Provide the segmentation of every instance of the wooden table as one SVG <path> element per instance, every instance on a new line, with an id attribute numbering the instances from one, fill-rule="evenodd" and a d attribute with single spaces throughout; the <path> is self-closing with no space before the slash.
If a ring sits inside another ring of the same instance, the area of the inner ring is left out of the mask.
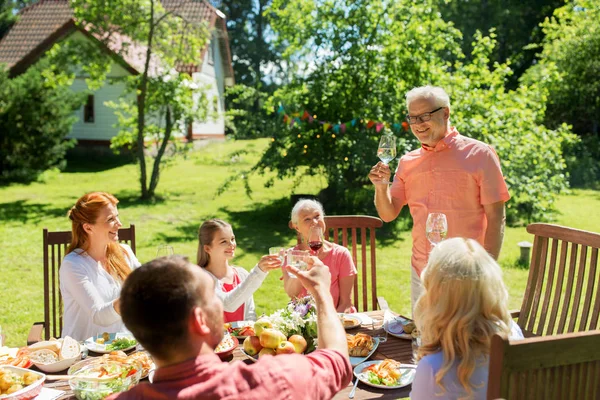
<path id="1" fill-rule="evenodd" d="M 390 358 L 405 363 L 412 363 L 412 350 L 411 341 L 389 336 L 387 342 L 380 344 L 376 352 L 370 359 L 381 359 Z M 410 386 L 400 389 L 380 389 L 374 388 L 359 382 L 354 399 L 358 400 L 367 399 L 389 399 L 408 398 L 410 391 Z M 45 387 L 64 390 L 65 394 L 59 398 L 60 400 L 75 399 L 75 397 L 69 386 L 67 381 L 45 382 Z M 238 347 L 234 352 L 233 356 L 230 362 L 241 361 L 239 362 L 251 363 Z M 333 399 L 348 399 L 348 395 L 353 388 L 353 381 L 350 384 L 336 395 Z M 360 327 L 347 332 L 353 334 L 360 332 L 371 333 L 372 327 Z M 378 316 L 382 317 L 384 312 L 380 310 L 379 311 L 367 312 L 367 316 Z"/>

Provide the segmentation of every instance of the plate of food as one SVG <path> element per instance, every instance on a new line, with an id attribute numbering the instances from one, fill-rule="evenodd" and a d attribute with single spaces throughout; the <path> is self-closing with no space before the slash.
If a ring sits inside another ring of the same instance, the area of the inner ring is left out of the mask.
<path id="1" fill-rule="evenodd" d="M 89 350 L 97 353 L 104 354 L 114 351 L 127 351 L 136 348 L 137 342 L 131 333 L 110 333 L 104 332 L 104 333 L 89 338 L 83 343 Z"/>
<path id="2" fill-rule="evenodd" d="M 383 360 L 367 361 L 357 365 L 354 369 L 354 374 L 358 380 L 365 384 L 376 388 L 385 389 L 397 389 L 407 386 L 413 382 L 416 371 L 416 366 L 411 364 L 401 364 L 400 362 L 390 359 Z"/>
<path id="3" fill-rule="evenodd" d="M 44 374 L 26 369 L 13 366 L 6 365 L 4 366 L 0 366 L 0 399 L 32 399 L 39 395 L 42 389 L 43 384 L 46 378 Z"/>
<path id="4" fill-rule="evenodd" d="M 353 367 L 364 362 L 370 358 L 376 350 L 380 342 L 379 338 L 370 336 L 369 334 L 359 333 L 355 335 L 346 334 L 350 358 L 350 362 Z"/>
<path id="5" fill-rule="evenodd" d="M 26 348 L 27 355 L 38 369 L 47 373 L 54 373 L 65 370 L 76 362 L 81 360 L 81 346 L 77 341 L 69 336 L 57 340 L 41 341 L 33 344 Z"/>
<path id="6" fill-rule="evenodd" d="M 413 321 L 407 318 L 400 316 L 396 316 L 391 313 L 387 311 L 384 315 L 384 323 L 383 327 L 386 332 L 390 335 L 399 338 L 403 339 L 412 340 L 412 336 L 411 333 L 416 329 L 415 325 Z"/>
<path id="7" fill-rule="evenodd" d="M 103 399 L 114 393 L 127 391 L 130 388 L 138 383 L 141 376 L 142 367 L 136 360 L 127 360 L 127 362 L 123 362 L 116 360 L 108 360 L 103 357 L 91 357 L 77 363 L 70 367 L 67 374 L 71 376 L 68 382 L 77 399 L 96 400 Z"/>
<path id="8" fill-rule="evenodd" d="M 28 352 L 26 348 L 11 348 L 4 346 L 0 348 L 0 366 L 14 366 L 22 368 L 28 368 L 33 365 L 33 363 L 28 356 Z"/>
<path id="9" fill-rule="evenodd" d="M 361 324 L 361 319 L 351 314 L 340 313 L 339 316 L 340 320 L 342 323 L 345 329 L 348 330 L 353 329 L 360 326 Z"/>
<path id="10" fill-rule="evenodd" d="M 215 353 L 223 360 L 229 357 L 237 347 L 239 343 L 238 339 L 228 334 L 225 334 L 220 342 L 215 349 Z"/>
<path id="11" fill-rule="evenodd" d="M 115 361 L 120 362 L 124 364 L 128 364 L 139 365 L 141 368 L 141 375 L 140 379 L 147 378 L 151 370 L 155 369 L 155 365 L 150 354 L 144 350 L 134 352 L 130 353 L 129 355 L 122 351 L 114 351 L 108 354 L 103 354 L 100 358 L 101 360 L 110 361 Z"/>
<path id="12" fill-rule="evenodd" d="M 254 321 L 233 321 L 235 322 L 225 323 L 225 328 L 228 333 L 232 336 L 242 340 L 249 336 L 255 336 L 254 325 Z"/>

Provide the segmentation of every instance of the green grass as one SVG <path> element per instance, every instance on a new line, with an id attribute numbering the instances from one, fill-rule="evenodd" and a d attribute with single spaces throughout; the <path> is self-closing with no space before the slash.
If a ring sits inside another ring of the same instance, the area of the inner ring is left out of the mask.
<path id="1" fill-rule="evenodd" d="M 2 256 L 0 263 L 0 323 L 7 338 L 7 345 L 24 346 L 31 323 L 43 320 L 42 249 L 41 232 L 44 227 L 54 230 L 67 230 L 71 228 L 65 213 L 83 193 L 96 190 L 112 192 L 120 199 L 119 209 L 124 225 L 136 224 L 138 258 L 143 262 L 154 258 L 158 244 L 169 243 L 177 252 L 195 260 L 198 226 L 207 218 L 220 217 L 232 223 L 238 242 L 236 264 L 250 269 L 269 247 L 291 245 L 296 235 L 286 227 L 291 209 L 292 180 L 278 181 L 270 188 L 264 188 L 262 184 L 269 176 L 252 177 L 253 197 L 249 199 L 239 181 L 224 195 L 215 198 L 216 189 L 231 173 L 252 165 L 269 142 L 265 139 L 251 141 L 214 143 L 170 164 L 163 172 L 158 190 L 161 197 L 152 203 L 138 201 L 138 170 L 136 165 L 120 165 L 110 161 L 92 160 L 83 166 L 80 160 L 62 173 L 52 172 L 45 175 L 44 182 L 27 185 L 14 185 L 0 188 L 0 231 Z M 403 313 L 410 313 L 410 232 L 404 232 L 378 241 L 378 294 L 384 295 L 394 310 Z M 589 211 L 600 207 L 600 191 L 576 190 L 571 194 L 559 198 L 556 223 L 594 231 L 600 226 L 600 217 Z M 529 271 L 515 266 L 519 253 L 516 242 L 531 239 L 523 227 L 507 229 L 500 262 L 505 272 L 505 279 L 511 295 L 511 308 L 519 308 Z M 255 295 L 258 311 L 268 313 L 283 306 L 287 300 L 278 273 L 271 273 Z M 317 193 L 324 185 L 323 180 L 305 180 L 294 193 Z M 251 150 L 250 154 L 231 158 L 231 152 L 242 149 Z"/>

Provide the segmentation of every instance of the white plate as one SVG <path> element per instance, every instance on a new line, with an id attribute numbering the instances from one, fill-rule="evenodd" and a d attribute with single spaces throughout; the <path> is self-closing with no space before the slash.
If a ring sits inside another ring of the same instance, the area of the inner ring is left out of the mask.
<path id="1" fill-rule="evenodd" d="M 403 324 L 410 320 L 400 316 L 396 316 L 386 310 L 384 317 L 384 324 L 383 329 L 390 335 L 399 338 L 403 339 L 412 340 L 412 335 L 404 332 L 403 328 Z"/>
<path id="2" fill-rule="evenodd" d="M 373 341 L 374 339 L 374 344 L 373 348 L 367 356 L 363 357 L 350 356 L 350 361 L 352 366 L 354 367 L 364 362 L 370 358 L 374 353 L 377 349 L 380 342 L 379 338 L 374 336 Z"/>
<path id="3" fill-rule="evenodd" d="M 358 327 L 361 325 L 362 321 L 359 317 L 354 316 L 353 314 L 349 314 L 339 313 L 340 320 L 350 320 L 354 323 L 352 325 L 348 325 L 348 326 L 344 325 L 344 329 L 347 330 L 353 329 Z"/>
<path id="4" fill-rule="evenodd" d="M 354 368 L 354 374 L 358 380 L 365 384 L 376 388 L 385 389 L 396 389 L 405 387 L 412 383 L 414 379 L 416 371 L 416 366 L 408 364 L 402 364 L 400 369 L 402 374 L 399 381 L 397 385 L 391 386 L 376 384 L 372 383 L 367 379 L 363 370 L 371 365 L 379 364 L 383 362 L 383 360 L 377 360 L 373 361 L 367 361 L 362 363 Z"/>
<path id="5" fill-rule="evenodd" d="M 90 337 L 84 343 L 88 350 L 92 351 L 96 353 L 104 354 L 109 353 L 114 350 L 107 350 L 106 346 L 116 339 L 123 338 L 134 339 L 133 335 L 129 333 L 110 333 L 110 340 L 103 344 L 99 344 L 95 342 L 98 337 L 102 337 L 102 335 Z M 124 349 L 120 349 L 120 351 L 127 351 L 132 349 L 137 346 L 137 342 L 133 345 Z"/>

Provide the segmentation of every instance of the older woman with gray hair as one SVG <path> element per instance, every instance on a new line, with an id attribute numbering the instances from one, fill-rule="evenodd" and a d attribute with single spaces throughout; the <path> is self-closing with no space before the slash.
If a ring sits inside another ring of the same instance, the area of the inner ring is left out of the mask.
<path id="1" fill-rule="evenodd" d="M 331 283 L 330 290 L 337 312 L 354 312 L 351 296 L 353 287 L 357 272 L 352 258 L 348 249 L 335 243 L 324 240 L 322 246 L 314 254 L 329 268 L 331 275 Z M 318 226 L 325 232 L 324 210 L 320 202 L 310 199 L 300 199 L 293 208 L 291 214 L 292 225 L 299 235 L 300 241 L 292 250 L 310 250 L 308 239 L 311 227 Z M 292 298 L 306 296 L 306 291 L 298 280 L 290 278 L 284 271 L 283 278 L 285 291 Z"/>

